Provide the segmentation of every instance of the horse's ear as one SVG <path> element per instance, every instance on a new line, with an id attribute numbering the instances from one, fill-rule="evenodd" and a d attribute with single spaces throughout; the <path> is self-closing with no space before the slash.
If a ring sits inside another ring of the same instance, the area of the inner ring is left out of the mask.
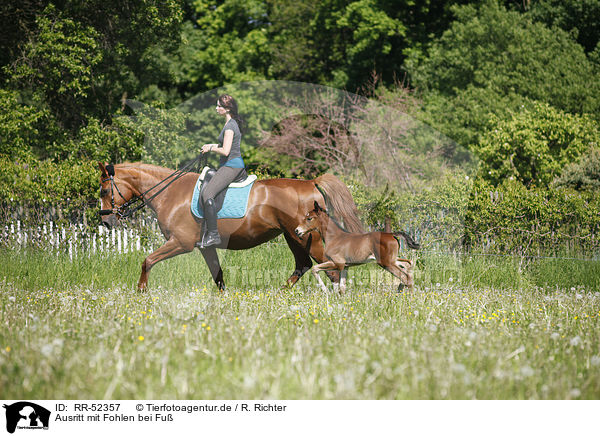
<path id="1" fill-rule="evenodd" d="M 111 164 L 107 164 L 100 162 L 98 162 L 103 177 L 114 176 L 115 174 L 114 170 L 114 166 Z"/>
<path id="2" fill-rule="evenodd" d="M 315 212 L 319 212 L 324 210 L 320 207 L 320 206 L 316 200 L 314 202 L 314 208 Z"/>

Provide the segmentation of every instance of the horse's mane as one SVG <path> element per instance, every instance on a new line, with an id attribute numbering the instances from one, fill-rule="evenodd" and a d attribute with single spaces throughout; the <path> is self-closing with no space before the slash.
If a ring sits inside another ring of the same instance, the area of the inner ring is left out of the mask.
<path id="1" fill-rule="evenodd" d="M 145 173 L 149 173 L 158 177 L 164 178 L 176 171 L 174 170 L 156 165 L 140 162 L 126 162 L 124 163 L 116 164 L 114 168 L 121 169 L 135 169 L 141 171 Z"/>

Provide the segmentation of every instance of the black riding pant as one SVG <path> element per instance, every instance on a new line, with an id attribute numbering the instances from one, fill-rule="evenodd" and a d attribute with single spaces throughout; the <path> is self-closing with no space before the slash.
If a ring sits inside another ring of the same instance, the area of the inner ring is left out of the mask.
<path id="1" fill-rule="evenodd" d="M 209 199 L 213 199 L 240 175 L 244 168 L 234 168 L 222 165 L 208 183 L 203 191 L 201 200 L 203 204 Z"/>

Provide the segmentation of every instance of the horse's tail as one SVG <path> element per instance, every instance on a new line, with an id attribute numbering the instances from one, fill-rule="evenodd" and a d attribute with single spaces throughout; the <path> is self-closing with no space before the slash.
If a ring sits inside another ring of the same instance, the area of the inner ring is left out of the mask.
<path id="1" fill-rule="evenodd" d="M 420 244 L 413 240 L 411 236 L 406 233 L 402 231 L 398 231 L 393 233 L 394 237 L 398 240 L 398 237 L 403 237 L 407 243 L 408 247 L 414 249 L 418 249 L 420 248 Z"/>
<path id="2" fill-rule="evenodd" d="M 350 232 L 363 233 L 364 228 L 359 218 L 357 208 L 350 191 L 347 186 L 343 183 L 334 175 L 326 173 L 313 180 L 315 184 L 325 199 L 328 213 L 336 220 L 344 225 L 344 229 Z"/>

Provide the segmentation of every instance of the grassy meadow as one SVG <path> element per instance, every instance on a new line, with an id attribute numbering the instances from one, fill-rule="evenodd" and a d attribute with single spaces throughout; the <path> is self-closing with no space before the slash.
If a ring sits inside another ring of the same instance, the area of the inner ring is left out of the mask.
<path id="1" fill-rule="evenodd" d="M 144 254 L 80 256 L 72 261 L 66 256 L 37 251 L 0 251 L 0 393 L 5 399 L 134 399 L 138 398 L 193 399 L 600 399 L 600 262 L 550 259 L 525 260 L 511 257 L 456 256 L 419 252 L 415 290 L 392 293 L 390 276 L 373 265 L 351 268 L 349 292 L 344 296 L 322 293 L 309 273 L 293 289 L 281 289 L 292 270 L 293 259 L 284 243 L 273 243 L 242 252 L 220 252 L 228 288 L 223 294 L 216 291 L 199 251 L 157 264 L 150 274 L 150 290 L 143 295 L 134 291 Z"/>

